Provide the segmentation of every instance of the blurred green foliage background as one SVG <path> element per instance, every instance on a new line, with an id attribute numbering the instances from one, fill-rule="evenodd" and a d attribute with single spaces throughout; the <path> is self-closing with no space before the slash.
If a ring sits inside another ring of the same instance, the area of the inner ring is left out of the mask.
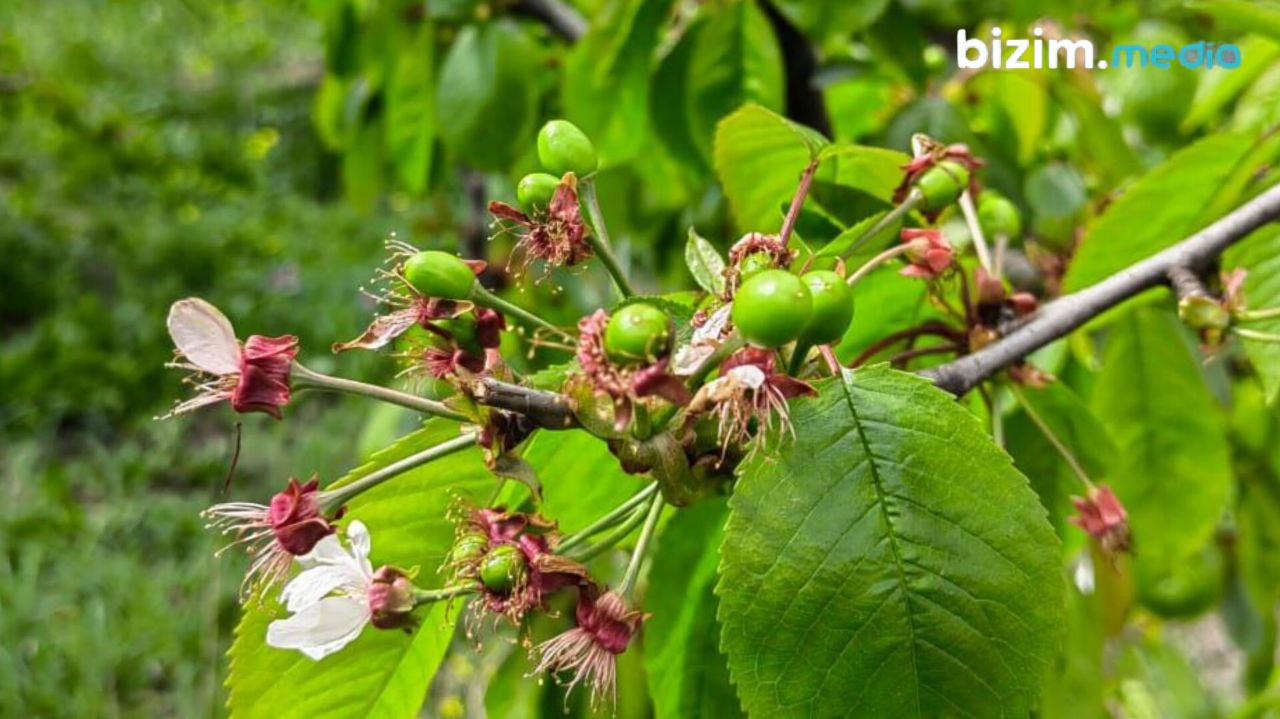
<path id="1" fill-rule="evenodd" d="M 355 291 L 379 260 L 386 231 L 412 224 L 406 216 L 361 217 L 336 199 L 334 165 L 311 131 L 310 109 L 322 58 L 320 25 L 298 3 L 214 2 L 22 2 L 0 4 L 0 396 L 0 716 L 197 716 L 222 714 L 225 650 L 236 615 L 235 590 L 244 568 L 241 556 L 212 557 L 218 540 L 202 529 L 198 510 L 219 499 L 235 438 L 230 411 L 207 412 L 189 421 L 153 422 L 181 392 L 180 373 L 162 368 L 172 351 L 164 326 L 164 308 L 175 298 L 198 293 L 221 306 L 243 327 L 268 334 L 297 333 L 305 344 L 324 349 L 333 338 L 353 334 L 368 310 Z M 233 491 L 259 499 L 290 474 L 331 473 L 353 463 L 367 405 L 308 402 L 280 424 L 259 415 L 243 418 L 245 452 Z M 378 363 L 344 358 L 344 372 L 373 379 Z"/>

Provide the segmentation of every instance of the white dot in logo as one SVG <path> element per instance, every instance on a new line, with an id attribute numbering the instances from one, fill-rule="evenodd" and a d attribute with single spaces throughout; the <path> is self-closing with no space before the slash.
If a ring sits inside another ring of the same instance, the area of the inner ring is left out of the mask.
<path id="1" fill-rule="evenodd" d="M 1103 60 L 1102 60 L 1097 63 L 1097 67 L 1100 69 L 1105 69 L 1109 66 L 1108 65 L 1107 61 Z"/>

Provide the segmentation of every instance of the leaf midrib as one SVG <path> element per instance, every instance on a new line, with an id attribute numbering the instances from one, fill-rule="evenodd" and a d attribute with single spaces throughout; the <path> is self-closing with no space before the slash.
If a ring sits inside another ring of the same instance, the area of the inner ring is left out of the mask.
<path id="1" fill-rule="evenodd" d="M 914 693 L 917 717 L 923 716 L 920 700 L 920 688 L 921 684 L 916 645 L 916 629 L 910 601 L 910 594 L 896 534 L 887 506 L 887 494 L 884 490 L 876 461 L 864 429 L 862 421 L 857 411 L 850 392 L 849 383 L 841 379 L 840 385 L 856 431 L 859 443 L 866 456 L 876 498 L 889 540 L 894 565 L 897 572 L 899 589 L 908 623 Z"/>

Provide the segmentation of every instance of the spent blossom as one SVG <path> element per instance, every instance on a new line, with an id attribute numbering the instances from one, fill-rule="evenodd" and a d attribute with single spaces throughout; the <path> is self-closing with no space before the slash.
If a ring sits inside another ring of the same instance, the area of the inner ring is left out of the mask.
<path id="1" fill-rule="evenodd" d="M 334 523 L 344 512 L 340 508 L 326 516 L 321 500 L 317 479 L 313 478 L 303 485 L 291 477 L 285 489 L 274 495 L 268 505 L 246 502 L 233 502 L 214 505 L 202 513 L 209 521 L 209 527 L 234 536 L 234 541 L 218 552 L 244 544 L 252 562 L 242 587 L 246 593 L 264 590 L 284 579 L 294 558 L 309 554 L 319 542 L 337 531 Z"/>
<path id="2" fill-rule="evenodd" d="M 616 658 L 625 651 L 646 616 L 643 612 L 630 608 L 624 598 L 612 591 L 597 596 L 593 586 L 580 591 L 575 613 L 577 626 L 539 645 L 535 650 L 539 657 L 536 671 L 555 674 L 563 671 L 573 673 L 566 686 L 569 692 L 580 683 L 589 687 L 592 695 L 592 705 L 598 705 L 606 699 L 616 704 Z"/>
<path id="3" fill-rule="evenodd" d="M 587 228 L 582 218 L 578 200 L 577 179 L 573 173 L 565 173 L 545 210 L 535 209 L 531 215 L 505 203 L 494 201 L 490 203 L 489 210 L 502 232 L 515 231 L 518 235 L 515 247 L 523 254 L 525 266 L 533 259 L 541 260 L 552 267 L 576 265 L 592 257 L 592 247 L 586 239 Z"/>
<path id="4" fill-rule="evenodd" d="M 290 401 L 290 373 L 298 348 L 298 339 L 291 335 L 272 337 L 251 335 L 242 345 L 225 315 L 213 305 L 199 298 L 187 298 L 173 303 L 168 314 L 167 327 L 176 348 L 177 358 L 166 366 L 190 370 L 194 373 L 188 381 L 198 390 L 195 396 L 177 404 L 166 417 L 184 414 L 205 406 L 225 401 L 238 413 L 264 412 L 280 420 L 282 407 Z"/>
<path id="5" fill-rule="evenodd" d="M 1078 514 L 1068 518 L 1069 521 L 1082 529 L 1097 541 L 1105 554 L 1112 555 L 1128 551 L 1132 545 L 1126 510 L 1109 486 L 1100 485 L 1090 488 L 1086 497 L 1072 497 L 1072 502 Z"/>

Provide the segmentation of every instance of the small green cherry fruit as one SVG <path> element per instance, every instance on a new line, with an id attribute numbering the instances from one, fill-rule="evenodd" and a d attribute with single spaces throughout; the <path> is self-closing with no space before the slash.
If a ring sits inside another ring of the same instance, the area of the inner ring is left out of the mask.
<path id="1" fill-rule="evenodd" d="M 756 346 L 774 349 L 797 338 L 806 325 L 812 310 L 813 302 L 809 287 L 799 277 L 784 270 L 770 269 L 755 274 L 743 283 L 735 293 L 731 315 L 733 322 L 746 340 Z"/>
<path id="2" fill-rule="evenodd" d="M 827 344 L 839 340 L 844 334 L 851 322 L 854 314 L 854 300 L 853 291 L 838 273 L 828 270 L 815 270 L 807 273 L 800 278 L 808 286 L 812 299 L 812 308 L 808 321 L 800 335 L 799 340 L 809 346 Z"/>
<path id="3" fill-rule="evenodd" d="M 516 189 L 517 199 L 522 208 L 528 212 L 538 209 L 545 209 L 550 203 L 560 182 L 558 178 L 550 174 L 544 173 L 532 173 L 523 177 L 519 182 Z"/>
<path id="4" fill-rule="evenodd" d="M 469 298 L 476 284 L 476 277 L 471 267 L 460 258 L 447 252 L 435 251 L 421 251 L 405 261 L 402 272 L 405 278 L 416 291 L 427 297 L 456 300 L 464 300 Z"/>
<path id="5" fill-rule="evenodd" d="M 526 570 L 526 560 L 522 552 L 515 545 L 503 544 L 492 548 L 482 562 L 479 573 L 482 584 L 490 591 L 500 594 L 507 594 L 513 590 Z"/>
<path id="6" fill-rule="evenodd" d="M 1010 239 L 1020 238 L 1022 231 L 1022 223 L 1021 216 L 1016 206 L 1006 198 L 991 190 L 983 190 L 978 203 L 978 216 L 980 225 L 984 233 L 989 237 L 1003 236 Z"/>
<path id="7" fill-rule="evenodd" d="M 565 120 L 551 120 L 544 125 L 537 136 L 537 152 L 540 163 L 551 174 L 561 176 L 569 171 L 581 177 L 588 175 L 596 171 L 598 164 L 597 154 L 593 144 L 584 132 L 575 125 Z"/>
<path id="8" fill-rule="evenodd" d="M 916 182 L 915 186 L 924 197 L 919 209 L 928 212 L 937 212 L 955 202 L 968 186 L 970 178 L 969 170 L 961 163 L 951 160 L 944 160 L 923 173 Z"/>
<path id="9" fill-rule="evenodd" d="M 604 346 L 610 360 L 622 365 L 654 361 L 669 349 L 671 335 L 671 320 L 665 312 L 649 304 L 636 303 L 625 306 L 612 314 L 605 329 Z"/>

